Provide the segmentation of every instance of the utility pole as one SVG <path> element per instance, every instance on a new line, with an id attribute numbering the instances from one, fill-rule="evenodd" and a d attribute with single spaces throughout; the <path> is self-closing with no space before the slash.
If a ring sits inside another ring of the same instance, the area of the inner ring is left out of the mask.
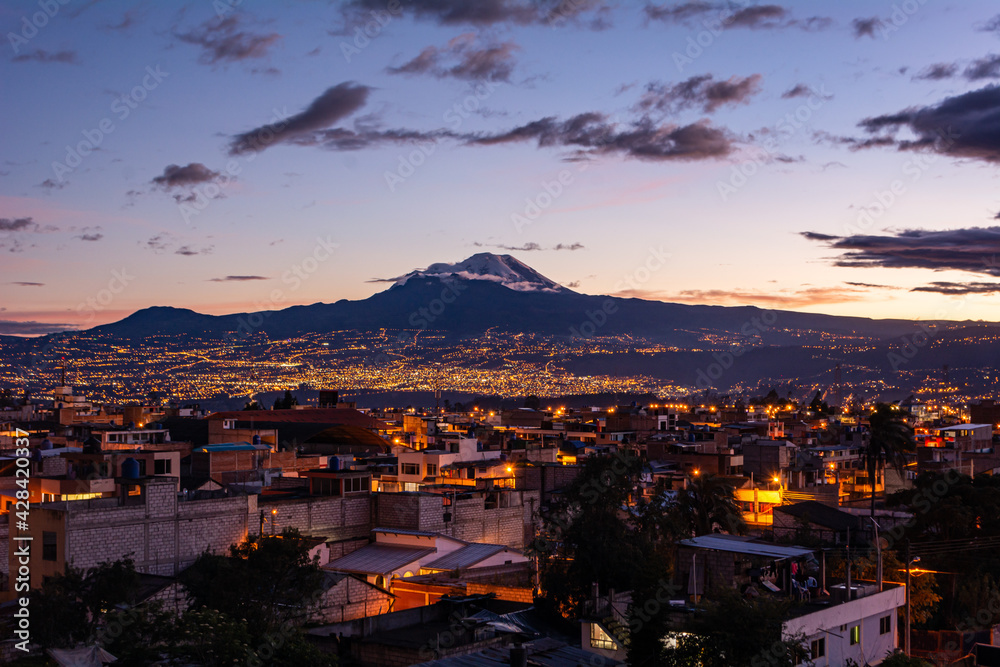
<path id="1" fill-rule="evenodd" d="M 906 656 L 910 657 L 910 639 L 911 621 L 910 598 L 910 582 L 911 584 L 910 571 L 911 560 L 910 551 L 910 543 L 908 538 L 905 544 L 905 559 L 906 563 L 905 582 L 905 599 L 906 603 L 905 620 L 904 651 Z"/>

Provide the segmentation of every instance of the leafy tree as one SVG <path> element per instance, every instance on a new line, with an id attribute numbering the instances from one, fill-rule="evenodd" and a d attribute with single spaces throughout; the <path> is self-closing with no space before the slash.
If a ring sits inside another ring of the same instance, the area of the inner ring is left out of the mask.
<path id="1" fill-rule="evenodd" d="M 255 400 L 251 400 L 253 401 L 248 401 L 245 405 L 243 409 L 245 411 L 252 411 L 263 410 L 259 402 Z"/>
<path id="2" fill-rule="evenodd" d="M 933 667 L 932 664 L 919 658 L 906 656 L 903 652 L 894 652 L 880 663 L 881 667 Z"/>
<path id="3" fill-rule="evenodd" d="M 614 457 L 594 457 L 587 459 L 580 474 L 568 488 L 561 503 L 554 505 L 542 518 L 542 537 L 533 544 L 532 551 L 539 556 L 539 568 L 545 594 L 561 613 L 580 615 L 584 602 L 591 597 L 591 586 L 596 583 L 603 590 L 613 587 L 619 590 L 628 590 L 631 583 L 631 571 L 641 562 L 637 543 L 633 538 L 633 522 L 621 516 L 635 487 L 641 467 L 639 458 L 618 455 Z"/>
<path id="4" fill-rule="evenodd" d="M 914 624 L 921 624 L 929 621 L 942 597 L 936 593 L 937 583 L 934 574 L 921 572 L 919 576 L 911 576 L 911 619 Z M 877 552 L 874 548 L 852 557 L 852 579 L 875 581 L 877 574 Z M 882 550 L 883 570 L 883 581 L 902 583 L 905 578 L 905 565 L 896 552 L 892 550 Z M 831 572 L 833 576 L 842 577 L 846 576 L 846 560 L 834 559 L 831 563 Z M 901 608 L 899 617 L 903 618 L 903 612 Z"/>
<path id="5" fill-rule="evenodd" d="M 301 618 L 321 588 L 323 576 L 317 560 L 308 558 L 309 542 L 294 529 L 285 529 L 280 536 L 250 536 L 240 544 L 232 546 L 227 556 L 203 553 L 191 567 L 181 573 L 180 579 L 197 607 L 204 606 L 221 612 L 232 618 L 245 619 L 254 636 L 276 631 L 286 620 Z"/>
<path id="6" fill-rule="evenodd" d="M 283 398 L 276 398 L 273 407 L 274 410 L 285 409 L 290 409 L 295 406 L 299 405 L 298 399 L 292 394 L 290 390 L 286 390 Z"/>
<path id="7" fill-rule="evenodd" d="M 810 404 L 810 410 L 820 415 L 830 414 L 829 405 L 824 401 L 822 401 L 822 394 L 818 389 Z"/>
<path id="8" fill-rule="evenodd" d="M 538 396 L 530 395 L 525 398 L 524 403 L 522 407 L 534 410 L 538 410 L 541 406 L 541 402 Z"/>
<path id="9" fill-rule="evenodd" d="M 867 472 L 872 489 L 871 494 L 871 516 L 875 514 L 876 481 L 878 471 L 883 470 L 888 463 L 902 475 L 905 468 L 907 453 L 915 450 L 915 443 L 912 429 L 908 426 L 901 412 L 895 406 L 879 403 L 869 418 L 870 429 L 868 441 L 861 450 L 861 461 Z"/>
<path id="10" fill-rule="evenodd" d="M 234 620 L 218 610 L 204 607 L 185 613 L 178 623 L 174 633 L 173 653 L 176 658 L 198 665 L 213 666 L 248 664 L 256 655 L 251 647 L 252 637 L 245 622 Z"/>
<path id="11" fill-rule="evenodd" d="M 688 667 L 692 665 L 703 667 L 725 667 L 762 664 L 789 667 L 800 664 L 807 656 L 801 638 L 787 638 L 783 636 L 783 627 L 791 602 L 764 597 L 749 601 L 732 589 L 721 589 L 713 592 L 710 600 L 700 605 L 702 613 L 693 615 L 687 636 L 679 636 L 676 647 L 664 648 L 659 664 L 669 667 Z"/>
<path id="12" fill-rule="evenodd" d="M 139 589 L 139 578 L 131 558 L 127 557 L 113 562 L 104 562 L 85 571 L 67 564 L 64 573 L 56 574 L 30 595 L 33 615 L 32 639 L 45 648 L 58 648 L 71 647 L 80 642 L 89 641 L 109 611 L 120 605 L 130 605 L 136 603 Z"/>
<path id="13" fill-rule="evenodd" d="M 743 534 L 746 530 L 746 524 L 742 516 L 742 512 L 735 499 L 733 485 L 724 479 L 708 474 L 697 476 L 678 496 L 678 509 L 688 528 L 687 535 L 700 535 L 716 532 L 726 532 L 734 534 Z"/>

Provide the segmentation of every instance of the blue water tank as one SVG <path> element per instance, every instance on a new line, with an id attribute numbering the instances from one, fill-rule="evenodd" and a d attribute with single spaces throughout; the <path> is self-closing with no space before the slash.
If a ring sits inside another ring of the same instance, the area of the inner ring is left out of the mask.
<path id="1" fill-rule="evenodd" d="M 335 456 L 330 456 L 328 462 L 328 469 L 335 471 L 339 471 L 341 468 L 341 463 L 339 457 Z"/>
<path id="2" fill-rule="evenodd" d="M 139 468 L 140 470 L 139 462 L 133 458 L 129 457 L 122 464 L 122 477 L 126 479 L 139 479 Z"/>
<path id="3" fill-rule="evenodd" d="M 255 445 L 261 445 L 261 439 L 260 435 L 255 434 L 252 438 L 252 444 Z"/>

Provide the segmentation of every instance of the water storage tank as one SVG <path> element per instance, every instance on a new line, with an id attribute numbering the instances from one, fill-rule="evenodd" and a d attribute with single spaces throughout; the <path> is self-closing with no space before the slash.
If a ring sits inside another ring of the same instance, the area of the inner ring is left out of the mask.
<path id="1" fill-rule="evenodd" d="M 261 445 L 261 438 L 259 434 L 255 434 L 252 438 L 252 444 L 255 445 Z"/>
<path id="2" fill-rule="evenodd" d="M 139 479 L 139 462 L 133 458 L 129 457 L 122 464 L 122 477 L 126 479 Z"/>
<path id="3" fill-rule="evenodd" d="M 53 443 L 47 438 L 45 438 L 40 445 L 40 449 L 45 450 L 49 450 L 53 449 Z"/>
<path id="4" fill-rule="evenodd" d="M 339 457 L 335 456 L 330 456 L 328 463 L 328 469 L 335 471 L 339 471 L 341 468 L 341 463 Z"/>

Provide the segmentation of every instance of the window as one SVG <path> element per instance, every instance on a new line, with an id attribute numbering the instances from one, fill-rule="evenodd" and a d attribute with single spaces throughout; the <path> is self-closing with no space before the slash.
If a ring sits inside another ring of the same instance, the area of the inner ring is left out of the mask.
<path id="1" fill-rule="evenodd" d="M 45 531 L 43 533 L 42 559 L 46 561 L 57 561 L 57 533 Z"/>
<path id="2" fill-rule="evenodd" d="M 590 639 L 591 647 L 600 649 L 611 650 L 616 650 L 617 646 L 612 637 L 606 633 L 602 627 L 597 623 L 591 623 Z"/>
<path id="3" fill-rule="evenodd" d="M 879 619 L 880 627 L 880 635 L 890 634 L 891 630 L 891 615 L 887 615 Z"/>
<path id="4" fill-rule="evenodd" d="M 436 476 L 438 467 L 437 464 L 428 463 L 426 466 L 427 472 L 427 476 Z"/>
<path id="5" fill-rule="evenodd" d="M 401 475 L 419 475 L 419 465 L 415 463 L 401 463 Z"/>
<path id="6" fill-rule="evenodd" d="M 169 475 L 172 471 L 172 460 L 168 459 L 158 459 L 154 461 L 154 475 Z"/>
<path id="7" fill-rule="evenodd" d="M 348 493 L 365 492 L 369 490 L 369 477 L 355 477 L 353 478 L 344 478 L 344 492 Z"/>
<path id="8" fill-rule="evenodd" d="M 860 643 L 860 625 L 855 625 L 850 628 L 850 645 L 856 645 Z"/>
<path id="9" fill-rule="evenodd" d="M 810 658 L 814 660 L 825 656 L 825 638 L 819 638 L 812 641 L 810 651 Z"/>

